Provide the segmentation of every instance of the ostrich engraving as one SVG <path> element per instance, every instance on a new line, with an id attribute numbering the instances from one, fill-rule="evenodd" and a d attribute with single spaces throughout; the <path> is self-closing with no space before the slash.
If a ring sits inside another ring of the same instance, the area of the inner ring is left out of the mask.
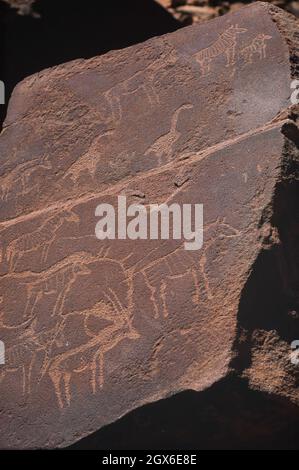
<path id="1" fill-rule="evenodd" d="M 182 133 L 177 130 L 177 126 L 180 114 L 184 110 L 193 108 L 193 105 L 189 104 L 184 104 L 177 109 L 174 114 L 171 120 L 171 124 L 169 132 L 161 136 L 153 142 L 153 143 L 146 151 L 145 155 L 149 155 L 153 153 L 157 156 L 159 160 L 159 164 L 162 164 L 163 157 L 165 157 L 167 162 L 170 160 L 174 145 L 179 139 Z"/>

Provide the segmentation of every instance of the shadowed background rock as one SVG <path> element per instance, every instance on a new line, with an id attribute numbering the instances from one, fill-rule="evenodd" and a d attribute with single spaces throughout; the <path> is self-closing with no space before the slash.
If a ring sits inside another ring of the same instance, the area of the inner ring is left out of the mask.
<path id="1" fill-rule="evenodd" d="M 225 14 L 229 12 L 233 12 L 252 2 L 251 0 L 172 0 L 154 0 L 171 13 L 176 19 L 185 24 L 191 24 L 195 22 L 203 22 Z M 267 2 L 279 7 L 299 17 L 299 6 L 297 0 L 270 0 Z"/>
<path id="2" fill-rule="evenodd" d="M 289 342 L 298 336 L 298 135 L 296 106 L 290 106 L 291 81 L 297 77 L 298 24 L 295 19 L 280 10 L 261 2 L 235 13 L 90 60 L 78 60 L 38 73 L 19 84 L 14 91 L 0 140 L 1 163 L 1 197 L 0 220 L 2 261 L 0 271 L 1 321 L 0 336 L 6 342 L 6 365 L 0 369 L 1 392 L 0 405 L 6 432 L 1 438 L 1 448 L 65 447 L 142 406 L 192 388 L 198 394 L 198 406 L 209 403 L 208 390 L 217 395 L 237 384 L 250 398 L 259 394 L 262 408 L 267 393 L 273 402 L 273 414 L 277 417 L 275 432 L 298 422 L 298 368 L 291 364 Z M 204 205 L 204 245 L 201 251 L 186 252 L 181 241 L 118 240 L 101 242 L 95 239 L 95 209 L 101 202 L 115 205 L 119 194 L 127 195 L 129 201 L 144 204 L 173 202 Z M 247 424 L 248 435 L 254 434 L 254 424 Z M 237 445 L 244 446 L 247 438 L 240 438 Z"/>

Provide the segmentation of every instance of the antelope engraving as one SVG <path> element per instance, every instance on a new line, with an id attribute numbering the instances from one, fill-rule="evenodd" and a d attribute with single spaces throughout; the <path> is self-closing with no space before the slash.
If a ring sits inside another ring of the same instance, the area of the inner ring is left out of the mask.
<path id="1" fill-rule="evenodd" d="M 45 296 L 55 295 L 56 299 L 53 311 L 51 316 L 61 315 L 66 297 L 72 286 L 79 276 L 87 275 L 91 273 L 90 269 L 86 266 L 85 255 L 76 254 L 71 256 L 70 256 L 68 260 L 58 263 L 43 274 L 42 279 L 40 274 L 35 274 L 37 280 L 27 285 L 27 301 L 24 314 L 25 319 L 32 317 L 36 306 L 41 299 Z"/>
<path id="2" fill-rule="evenodd" d="M 120 82 L 104 93 L 104 97 L 108 102 L 111 109 L 115 125 L 119 125 L 123 117 L 122 102 L 123 97 L 136 94 L 140 91 L 143 92 L 150 107 L 154 107 L 160 103 L 159 96 L 155 88 L 155 77 L 159 70 L 164 70 L 167 64 L 168 66 L 174 65 L 177 59 L 176 51 L 170 50 L 168 54 L 162 54 L 145 68 L 135 73 L 130 77 Z"/>
<path id="3" fill-rule="evenodd" d="M 174 114 L 171 120 L 171 124 L 169 132 L 161 136 L 157 139 L 154 142 L 146 151 L 145 155 L 149 155 L 153 153 L 157 156 L 159 160 L 159 164 L 162 164 L 163 157 L 166 158 L 167 163 L 170 160 L 175 143 L 180 139 L 181 133 L 177 130 L 177 126 L 180 114 L 184 110 L 193 108 L 193 105 L 189 104 L 184 104 L 177 109 Z"/>
<path id="4" fill-rule="evenodd" d="M 7 349 L 6 354 L 6 360 L 5 367 L 0 369 L 0 383 L 3 381 L 7 374 L 14 373 L 21 371 L 22 375 L 22 392 L 23 396 L 28 396 L 31 394 L 32 378 L 32 374 L 37 358 L 39 354 L 44 354 L 52 338 L 53 332 L 52 330 L 35 334 L 35 321 L 33 321 L 31 325 L 25 331 L 22 327 L 22 332 L 19 333 L 17 338 L 18 343 Z M 59 342 L 59 336 L 55 339 Z"/>
<path id="5" fill-rule="evenodd" d="M 80 374 L 86 371 L 90 371 L 90 382 L 93 395 L 97 392 L 97 387 L 103 388 L 105 380 L 105 355 L 119 344 L 125 339 L 136 340 L 140 338 L 140 336 L 136 329 L 132 326 L 132 315 L 129 310 L 123 308 L 116 294 L 112 289 L 108 289 L 108 291 L 105 295 L 105 299 L 96 304 L 93 309 L 80 312 L 84 317 L 84 327 L 85 331 L 90 338 L 87 342 L 71 350 L 65 352 L 55 357 L 46 367 L 43 373 L 47 370 L 54 387 L 59 407 L 62 408 L 71 404 L 71 382 L 73 374 Z M 98 333 L 92 332 L 87 325 L 87 320 L 92 315 L 96 315 L 110 321 L 112 324 L 105 327 Z"/>
<path id="6" fill-rule="evenodd" d="M 210 72 L 211 68 L 211 64 L 214 59 L 225 54 L 226 58 L 226 67 L 228 67 L 235 64 L 237 37 L 240 34 L 245 33 L 247 29 L 238 27 L 238 25 L 231 25 L 227 30 L 220 34 L 217 40 L 210 46 L 201 50 L 194 55 L 195 59 L 200 65 L 201 71 L 202 76 L 206 75 Z"/>
<path id="7" fill-rule="evenodd" d="M 23 256 L 29 253 L 33 253 L 41 251 L 41 262 L 44 263 L 47 261 L 48 254 L 52 244 L 55 240 L 55 235 L 64 224 L 65 223 L 79 223 L 80 219 L 75 213 L 70 210 L 63 213 L 59 213 L 48 219 L 35 231 L 30 233 L 27 233 L 12 241 L 8 246 L 6 252 L 6 256 L 10 271 L 14 271 L 17 267 L 18 263 Z"/>
<path id="8" fill-rule="evenodd" d="M 245 63 L 249 64 L 253 62 L 253 58 L 256 53 L 258 55 L 260 60 L 266 58 L 266 45 L 267 47 L 266 41 L 270 40 L 273 37 L 262 33 L 258 35 L 252 40 L 250 44 L 242 49 L 241 49 L 240 53 L 240 57 L 244 58 Z"/>

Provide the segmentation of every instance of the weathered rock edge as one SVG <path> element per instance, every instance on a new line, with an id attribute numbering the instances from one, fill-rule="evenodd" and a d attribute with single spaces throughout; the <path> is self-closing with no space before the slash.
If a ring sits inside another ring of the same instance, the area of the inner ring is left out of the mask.
<path id="1" fill-rule="evenodd" d="M 78 423 L 74 424 L 74 417 L 59 417 L 61 428 L 56 432 L 51 413 L 35 417 L 37 403 L 33 403 L 33 409 L 23 417 L 24 405 L 22 400 L 15 404 L 17 417 L 12 418 L 12 408 L 5 409 L 5 403 L 1 404 L 3 417 L 7 420 L 7 436 L 2 437 L 3 446 L 18 447 L 22 441 L 22 447 L 47 447 L 66 446 L 77 439 L 114 420 L 129 410 L 167 395 L 181 389 L 191 388 L 195 390 L 203 390 L 232 372 L 236 371 L 248 380 L 251 387 L 267 391 L 272 394 L 285 397 L 294 403 L 298 404 L 298 393 L 296 389 L 297 374 L 287 361 L 288 332 L 283 331 L 288 324 L 293 325 L 294 313 L 286 323 L 284 313 L 296 312 L 296 292 L 292 286 L 297 282 L 297 261 L 295 256 L 290 270 L 284 268 L 282 277 L 278 277 L 278 286 L 283 288 L 282 312 L 277 311 L 272 321 L 270 309 L 257 309 L 259 322 L 267 314 L 261 325 L 255 323 L 252 313 L 252 302 L 263 297 L 257 290 L 255 265 L 258 265 L 257 273 L 265 271 L 260 271 L 259 259 L 264 257 L 264 253 L 271 253 L 278 251 L 280 259 L 285 257 L 286 251 L 290 250 L 292 256 L 294 249 L 293 240 L 297 225 L 293 222 L 298 184 L 298 130 L 295 124 L 288 120 L 283 109 L 270 124 L 265 124 L 250 132 L 212 148 L 206 150 L 194 157 L 185 160 L 192 166 L 208 155 L 218 154 L 219 160 L 222 152 L 229 152 L 234 146 L 252 138 L 262 138 L 263 134 L 274 141 L 277 137 L 278 167 L 270 176 L 273 186 L 272 196 L 261 201 L 268 207 L 263 211 L 258 227 L 259 243 L 250 254 L 247 260 L 251 267 L 244 274 L 242 278 L 235 278 L 243 285 L 238 318 L 239 336 L 235 343 L 234 354 L 238 357 L 229 365 L 231 355 L 229 346 L 218 371 L 209 383 L 208 375 L 203 382 L 200 376 L 201 369 L 196 367 L 185 376 L 183 380 L 176 383 L 176 390 L 160 390 L 151 396 L 132 402 L 131 407 L 126 405 L 126 411 L 117 411 L 100 424 L 92 406 L 83 419 L 89 420 L 89 425 L 84 424 L 84 430 L 78 428 Z M 42 209 L 1 223 L 1 230 L 13 231 L 14 226 L 38 217 L 44 213 Z M 156 169 L 157 176 L 165 172 L 166 178 L 173 177 L 171 166 Z M 292 119 L 296 121 L 296 110 L 292 109 L 289 114 Z M 270 264 L 266 264 L 265 273 L 269 274 L 269 265 L 273 269 L 272 258 Z M 178 169 L 183 168 L 184 164 L 176 163 L 173 167 Z M 252 282 L 251 272 L 253 272 L 253 291 L 248 285 Z M 292 67 L 292 76 L 296 77 L 296 67 Z M 28 435 L 28 425 L 35 435 Z M 36 263 L 35 273 L 39 273 L 39 267 Z M 218 346 L 214 353 L 218 353 L 222 350 Z M 66 424 L 72 419 L 71 429 Z M 279 145 L 281 131 L 283 143 Z M 269 360 L 275 363 L 269 368 Z M 265 367 L 261 376 L 261 364 Z M 263 307 L 273 305 L 265 302 Z M 70 198 L 66 203 L 72 205 Z M 45 210 L 51 212 L 51 206 Z M 290 256 L 287 256 L 287 268 Z M 8 273 L 3 273 L 3 280 Z M 268 376 L 271 368 L 272 375 Z M 292 273 L 291 279 L 288 271 Z"/>

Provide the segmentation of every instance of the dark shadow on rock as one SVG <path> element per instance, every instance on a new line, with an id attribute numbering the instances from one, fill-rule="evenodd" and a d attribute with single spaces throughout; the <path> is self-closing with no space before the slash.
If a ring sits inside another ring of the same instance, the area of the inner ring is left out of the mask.
<path id="1" fill-rule="evenodd" d="M 298 409 L 282 400 L 274 399 L 264 393 L 249 390 L 245 381 L 231 377 L 202 392 L 187 391 L 167 399 L 143 407 L 130 413 L 115 423 L 108 426 L 68 448 L 78 450 L 86 449 L 113 450 L 145 449 L 150 450 L 166 449 L 179 450 L 195 449 L 199 450 L 226 449 L 297 449 L 299 445 L 299 416 Z"/>
<path id="2" fill-rule="evenodd" d="M 299 195 L 299 132 L 294 125 L 287 125 L 282 129 L 286 137 L 282 169 L 281 180 L 277 185 L 273 201 L 273 207 L 267 207 L 260 223 L 261 228 L 268 219 L 272 228 L 268 238 L 264 238 L 264 247 L 254 264 L 248 280 L 243 290 L 239 306 L 238 319 L 239 333 L 235 344 L 236 356 L 232 363 L 232 367 L 240 374 L 251 365 L 251 351 L 254 344 L 254 334 L 259 331 L 275 333 L 277 338 L 291 345 L 292 341 L 299 339 Z"/>
<path id="3" fill-rule="evenodd" d="M 176 30 L 182 25 L 178 22 L 153 0 L 98 1 L 90 0 L 85 1 L 53 0 L 37 0 L 35 10 L 42 15 L 40 19 L 19 15 L 5 4 L 0 1 L 1 55 L 1 74 L 0 78 L 6 84 L 6 104 L 15 85 L 25 77 L 46 68 L 78 58 L 88 58 L 105 53 L 110 50 L 123 48 L 144 41 L 148 38 Z M 0 125 L 6 115 L 6 106 L 0 105 Z"/>
<path id="4" fill-rule="evenodd" d="M 253 266 L 248 280 L 242 292 L 238 313 L 239 335 L 235 344 L 236 355 L 231 365 L 232 371 L 230 376 L 207 390 L 199 393 L 188 391 L 136 410 L 114 423 L 73 445 L 71 449 L 154 449 L 299 449 L 299 409 L 287 399 L 250 389 L 246 380 L 239 378 L 244 370 L 250 367 L 254 333 L 258 331 L 275 332 L 278 338 L 287 343 L 299 338 L 299 211 L 299 165 L 298 150 L 299 146 L 298 131 L 292 125 L 284 129 L 286 140 L 281 182 L 277 186 L 272 206 L 266 209 L 260 224 L 262 228 L 267 221 L 271 222 L 272 229 L 263 241 L 264 247 Z"/>

